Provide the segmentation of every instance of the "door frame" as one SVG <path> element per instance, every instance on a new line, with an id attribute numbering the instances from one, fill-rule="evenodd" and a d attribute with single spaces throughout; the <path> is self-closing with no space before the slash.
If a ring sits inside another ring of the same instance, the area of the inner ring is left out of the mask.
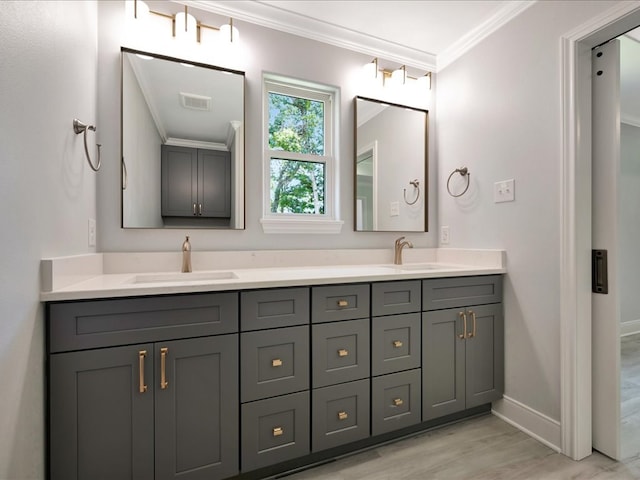
<path id="1" fill-rule="evenodd" d="M 561 298 L 561 451 L 576 461 L 592 454 L 592 396 L 591 275 L 591 73 L 591 49 L 596 46 L 640 24 L 640 1 L 618 3 L 598 16 L 561 37 L 562 129 L 561 233 L 561 264 L 560 268 Z"/>

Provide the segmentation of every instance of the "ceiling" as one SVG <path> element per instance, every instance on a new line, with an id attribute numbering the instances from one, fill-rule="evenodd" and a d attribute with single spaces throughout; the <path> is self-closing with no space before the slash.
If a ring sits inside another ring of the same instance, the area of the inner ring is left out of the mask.
<path id="1" fill-rule="evenodd" d="M 433 71 L 443 68 L 468 50 L 481 40 L 533 4 L 535 0 L 355 0 L 221 0 L 200 0 L 180 2 L 195 7 L 278 30 L 310 38 L 416 68 Z"/>

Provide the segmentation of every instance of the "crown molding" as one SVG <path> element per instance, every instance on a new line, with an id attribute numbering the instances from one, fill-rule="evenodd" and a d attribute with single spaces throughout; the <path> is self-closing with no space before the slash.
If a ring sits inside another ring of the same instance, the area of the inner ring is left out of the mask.
<path id="1" fill-rule="evenodd" d="M 422 70 L 435 72 L 444 68 L 468 51 L 485 38 L 534 4 L 538 0 L 524 0 L 506 3 L 496 14 L 468 33 L 439 55 L 429 53 L 341 27 L 303 15 L 287 11 L 259 1 L 239 2 L 200 0 L 185 0 L 176 2 L 195 8 L 276 30 L 325 43 Z"/>
<path id="2" fill-rule="evenodd" d="M 503 7 L 491 17 L 470 31 L 437 56 L 437 70 L 441 71 L 474 47 L 487 37 L 516 17 L 537 2 L 537 0 L 523 0 L 521 1 L 505 3 Z"/>

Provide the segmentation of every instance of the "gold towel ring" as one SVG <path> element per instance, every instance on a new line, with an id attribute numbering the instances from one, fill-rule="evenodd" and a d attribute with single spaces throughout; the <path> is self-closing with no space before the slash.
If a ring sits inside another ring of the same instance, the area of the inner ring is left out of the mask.
<path id="1" fill-rule="evenodd" d="M 101 144 L 96 144 L 97 146 L 98 157 L 96 166 L 94 166 L 91 160 L 87 144 L 87 131 L 90 130 L 96 132 L 96 127 L 92 125 L 87 126 L 87 125 L 77 119 L 73 119 L 73 129 L 76 134 L 84 133 L 84 147 L 87 160 L 92 170 L 96 172 L 100 169 L 101 163 L 101 159 L 100 152 Z"/>
<path id="2" fill-rule="evenodd" d="M 454 170 L 449 176 L 447 182 L 447 190 L 449 194 L 453 197 L 460 197 L 466 193 L 470 185 L 470 173 L 467 167 L 463 167 Z M 461 193 L 457 194 L 453 194 L 450 189 L 450 182 L 452 177 L 455 173 L 459 173 L 461 176 L 466 177 L 467 181 L 467 185 Z"/>

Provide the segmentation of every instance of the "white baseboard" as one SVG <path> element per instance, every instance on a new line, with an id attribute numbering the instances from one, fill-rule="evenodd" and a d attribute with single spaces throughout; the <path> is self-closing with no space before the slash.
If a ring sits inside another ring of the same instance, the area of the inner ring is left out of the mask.
<path id="1" fill-rule="evenodd" d="M 505 395 L 501 400 L 494 402 L 492 406 L 492 413 L 499 418 L 556 451 L 561 453 L 561 423 Z"/>
<path id="2" fill-rule="evenodd" d="M 620 328 L 620 333 L 621 337 L 635 334 L 640 333 L 640 319 L 634 320 L 621 323 Z"/>

